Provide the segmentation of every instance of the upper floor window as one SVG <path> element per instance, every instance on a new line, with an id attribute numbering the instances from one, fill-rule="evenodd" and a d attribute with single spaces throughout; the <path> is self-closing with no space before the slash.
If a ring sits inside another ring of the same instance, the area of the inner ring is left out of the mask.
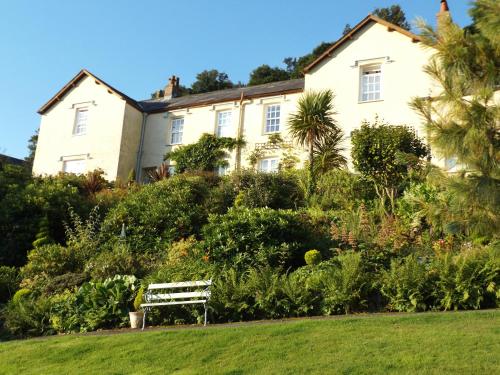
<path id="1" fill-rule="evenodd" d="M 363 102 L 379 100 L 381 99 L 381 69 L 380 64 L 376 66 L 371 66 L 363 68 L 361 74 L 361 84 L 360 101 Z"/>
<path id="2" fill-rule="evenodd" d="M 176 118 L 172 120 L 171 135 L 171 144 L 181 144 L 182 142 L 183 130 L 184 122 L 184 118 Z"/>
<path id="3" fill-rule="evenodd" d="M 76 111 L 75 122 L 73 132 L 74 135 L 82 135 L 86 134 L 87 127 L 88 113 L 88 108 L 78 108 Z"/>
<path id="4" fill-rule="evenodd" d="M 280 107 L 279 103 L 274 105 L 268 105 L 266 108 L 266 116 L 265 129 L 265 133 L 269 133 L 278 132 L 280 131 L 280 126 L 281 114 Z"/>
<path id="5" fill-rule="evenodd" d="M 277 158 L 264 158 L 266 159 L 261 159 L 259 162 L 259 171 L 267 173 L 278 172 L 279 166 L 279 159 Z"/>
<path id="6" fill-rule="evenodd" d="M 222 111 L 217 113 L 217 136 L 220 137 L 228 137 L 231 135 L 231 131 L 232 113 L 231 111 Z"/>
<path id="7" fill-rule="evenodd" d="M 76 160 L 67 160 L 63 162 L 63 172 L 68 173 L 78 174 L 82 174 L 85 172 L 86 168 L 86 161 L 83 159 L 78 159 Z"/>

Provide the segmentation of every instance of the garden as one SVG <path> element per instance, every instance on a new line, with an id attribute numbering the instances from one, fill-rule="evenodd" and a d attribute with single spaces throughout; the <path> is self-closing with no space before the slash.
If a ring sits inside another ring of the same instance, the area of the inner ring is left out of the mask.
<path id="1" fill-rule="evenodd" d="M 438 50 L 426 71 L 444 88 L 435 98 L 415 98 L 412 107 L 421 115 L 429 135 L 430 144 L 424 143 L 408 125 L 388 124 L 378 118 L 360 124 L 350 136 L 352 166 L 349 170 L 340 145 L 343 135 L 335 119 L 333 92 L 305 93 L 288 124 L 294 141 L 308 150 L 308 160 L 302 168 L 289 156 L 276 173 L 262 173 L 250 167 L 222 177 L 212 171 L 225 164 L 226 151 L 244 147 L 244 140 L 221 139 L 210 135 L 165 157 L 177 163 L 178 173 L 170 176 L 165 164 L 150 174 L 151 183 L 142 185 L 133 180 L 108 182 L 98 170 L 81 177 L 65 173 L 54 177 L 34 177 L 23 167 L 0 163 L 0 278 L 1 334 L 4 338 L 37 336 L 120 328 L 129 326 L 129 312 L 140 309 L 143 293 L 149 283 L 210 279 L 214 282 L 209 307 L 209 321 L 217 323 L 368 312 L 410 312 L 487 309 L 500 306 L 500 226 L 499 109 L 493 98 L 499 79 L 495 65 L 500 49 L 488 19 L 482 12 L 483 1 L 474 5 L 475 29 L 467 32 L 445 19 L 438 32 L 424 26 L 422 33 L 425 42 Z M 192 305 L 155 309 L 148 316 L 148 325 L 196 324 L 203 321 L 203 309 Z M 453 159 L 461 172 L 449 175 L 432 164 L 431 154 Z M 464 45 L 458 57 L 451 46 Z M 280 143 L 275 136 L 269 142 Z"/>

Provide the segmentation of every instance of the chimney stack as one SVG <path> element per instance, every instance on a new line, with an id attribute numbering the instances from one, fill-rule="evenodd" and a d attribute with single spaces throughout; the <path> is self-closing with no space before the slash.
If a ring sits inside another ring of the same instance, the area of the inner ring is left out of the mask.
<path id="1" fill-rule="evenodd" d="M 440 5 L 440 9 L 437 15 L 438 22 L 439 24 L 439 21 L 443 16 L 450 17 L 450 13 L 448 4 L 447 0 L 441 0 Z"/>
<path id="2" fill-rule="evenodd" d="M 164 98 L 167 99 L 171 99 L 179 96 L 179 78 L 174 75 L 169 79 L 169 83 L 165 86 L 164 93 Z"/>

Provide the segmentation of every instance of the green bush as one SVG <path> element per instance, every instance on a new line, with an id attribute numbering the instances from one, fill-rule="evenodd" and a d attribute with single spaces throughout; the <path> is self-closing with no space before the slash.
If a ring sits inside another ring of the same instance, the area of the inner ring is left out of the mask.
<path id="1" fill-rule="evenodd" d="M 32 291 L 26 288 L 21 288 L 23 289 L 20 289 L 13 295 L 12 300 L 13 303 L 19 303 L 25 299 L 32 294 Z"/>
<path id="2" fill-rule="evenodd" d="M 139 190 L 131 193 L 120 202 L 117 206 L 110 210 L 103 223 L 103 230 L 108 241 L 115 241 L 121 230 L 122 224 L 126 224 L 126 231 L 127 241 L 130 245 L 133 252 L 160 252 L 171 242 L 187 237 L 192 234 L 196 234 L 207 219 L 209 209 L 206 204 L 209 188 L 206 182 L 202 177 L 178 175 L 143 187 Z"/>
<path id="3" fill-rule="evenodd" d="M 293 174 L 288 172 L 270 173 L 266 173 L 247 170 L 232 175 L 232 181 L 238 194 L 236 200 L 235 205 L 241 207 L 253 208 L 266 207 L 277 209 L 296 209 L 304 205 L 304 193 L 299 184 L 298 178 Z"/>
<path id="4" fill-rule="evenodd" d="M 296 267 L 303 264 L 303 255 L 306 250 L 317 246 L 319 239 L 315 235 L 307 215 L 289 210 L 275 210 L 268 208 L 247 209 L 243 208 L 232 208 L 224 215 L 212 215 L 208 223 L 202 230 L 202 237 L 210 262 L 220 266 L 243 268 L 255 266 L 287 267 Z"/>
<path id="5" fill-rule="evenodd" d="M 21 274 L 24 280 L 23 284 L 28 284 L 32 281 L 49 278 L 71 272 L 79 271 L 80 265 L 74 251 L 70 248 L 55 244 L 51 244 L 35 248 L 28 255 L 28 262 L 21 270 Z"/>
<path id="6" fill-rule="evenodd" d="M 328 315 L 342 313 L 348 314 L 355 308 L 363 304 L 363 289 L 367 281 L 367 275 L 363 273 L 361 254 L 350 252 L 339 256 L 327 267 L 319 273 L 319 283 L 321 287 L 323 295 L 322 307 L 323 313 Z"/>
<path id="7" fill-rule="evenodd" d="M 138 286 L 137 279 L 133 276 L 122 276 L 118 275 L 100 282 L 89 282 L 82 285 L 79 289 L 74 292 L 67 291 L 60 295 L 55 296 L 52 300 L 53 307 L 51 317 L 53 328 L 60 332 L 84 332 L 91 331 L 102 328 L 111 328 L 122 327 L 128 324 L 129 319 L 128 314 L 132 306 L 134 297 Z"/>
<path id="8" fill-rule="evenodd" d="M 15 267 L 0 266 L 0 305 L 10 300 L 18 288 L 20 282 L 20 278 L 17 271 Z"/>
<path id="9" fill-rule="evenodd" d="M 134 311 L 140 311 L 141 309 L 141 305 L 144 301 L 143 300 L 144 295 L 144 291 L 143 287 L 140 287 L 134 299 L 133 305 L 134 307 Z"/>
<path id="10" fill-rule="evenodd" d="M 500 253 L 498 249 L 481 248 L 479 249 L 472 249 L 463 251 L 458 255 L 446 254 L 441 257 L 436 258 L 433 264 L 434 270 L 437 274 L 437 280 L 433 289 L 436 300 L 439 307 L 445 310 L 472 309 L 478 309 L 482 307 L 495 307 L 499 306 L 500 300 Z"/>
<path id="11" fill-rule="evenodd" d="M 21 289 L 16 294 L 12 300 L 8 303 L 2 313 L 5 323 L 5 327 L 12 335 L 20 337 L 28 337 L 45 335 L 49 335 L 54 333 L 50 323 L 50 315 L 52 306 L 52 302 L 46 298 L 35 298 L 31 296 L 29 291 L 25 289 Z"/>
<path id="12" fill-rule="evenodd" d="M 417 311 L 424 311 L 431 307 L 428 300 L 432 292 L 430 282 L 429 273 L 425 264 L 414 255 L 411 255 L 401 260 L 395 259 L 391 261 L 390 269 L 382 272 L 380 281 L 381 287 L 381 292 L 388 300 L 388 308 L 391 310 L 412 312 Z"/>
<path id="13" fill-rule="evenodd" d="M 284 316 L 293 317 L 312 315 L 319 313 L 320 291 L 314 288 L 309 279 L 310 275 L 300 269 L 299 269 L 294 272 L 282 275 L 280 279 L 280 286 L 283 299 L 281 303 Z"/>
<path id="14" fill-rule="evenodd" d="M 240 272 L 233 268 L 221 271 L 215 278 L 212 290 L 212 294 L 210 304 L 210 309 L 214 319 L 219 322 L 229 322 L 251 320 L 254 316 L 254 311 L 255 297 L 252 290 L 247 286 L 247 274 L 244 272 Z"/>
<path id="15" fill-rule="evenodd" d="M 368 181 L 361 176 L 350 172 L 346 170 L 332 170 L 320 176 L 317 182 L 316 192 L 310 199 L 312 205 L 317 205 L 324 210 L 344 210 L 351 211 L 358 207 L 361 202 L 369 202 L 374 199 L 376 195 L 372 183 Z"/>
<path id="16" fill-rule="evenodd" d="M 144 275 L 144 271 L 140 261 L 141 254 L 133 254 L 130 250 L 128 245 L 123 243 L 117 243 L 111 251 L 103 251 L 88 261 L 85 267 L 85 271 L 90 274 L 91 278 L 94 280 L 103 280 L 118 275 L 133 275 L 140 277 Z"/>
<path id="17" fill-rule="evenodd" d="M 321 253 L 317 250 L 310 250 L 305 253 L 304 258 L 307 265 L 316 265 L 320 263 L 322 259 Z"/>

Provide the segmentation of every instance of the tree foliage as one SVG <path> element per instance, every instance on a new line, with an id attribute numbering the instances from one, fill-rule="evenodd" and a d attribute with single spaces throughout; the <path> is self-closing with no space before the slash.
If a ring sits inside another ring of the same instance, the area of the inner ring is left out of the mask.
<path id="1" fill-rule="evenodd" d="M 196 143 L 181 146 L 177 149 L 166 154 L 165 158 L 176 162 L 176 172 L 181 173 L 188 171 L 201 171 L 212 172 L 219 167 L 224 167 L 229 164 L 225 159 L 227 155 L 227 151 L 233 150 L 237 145 L 238 141 L 232 138 L 224 137 L 219 137 L 209 134 L 203 134 Z"/>
<path id="2" fill-rule="evenodd" d="M 376 16 L 407 30 L 410 30 L 410 25 L 407 20 L 405 14 L 400 5 L 395 4 L 389 7 L 379 8 L 374 9 L 373 14 Z"/>
<path id="3" fill-rule="evenodd" d="M 265 64 L 260 66 L 253 70 L 250 74 L 250 79 L 248 83 L 249 86 L 259 85 L 262 84 L 279 81 L 282 81 L 290 79 L 290 74 L 287 70 L 277 67 L 271 67 Z"/>
<path id="4" fill-rule="evenodd" d="M 234 85 L 227 74 L 223 72 L 219 72 L 216 68 L 211 70 L 205 70 L 200 73 L 196 75 L 196 80 L 191 86 L 190 93 L 195 94 L 208 92 L 220 90 L 234 87 Z"/>
<path id="5" fill-rule="evenodd" d="M 392 208 L 394 211 L 394 201 L 399 186 L 411 170 L 420 168 L 422 159 L 428 156 L 428 149 L 409 127 L 401 125 L 395 126 L 383 123 L 376 119 L 373 125 L 367 122 L 363 122 L 360 128 L 351 133 L 352 145 L 351 153 L 355 169 L 368 179 L 373 182 L 378 195 L 382 200 L 389 199 Z"/>
<path id="6" fill-rule="evenodd" d="M 321 151 L 325 151 L 329 142 L 334 144 L 339 138 L 340 130 L 334 117 L 335 113 L 333 102 L 334 96 L 333 91 L 327 90 L 326 91 L 316 92 L 313 91 L 307 92 L 298 100 L 296 112 L 291 114 L 288 121 L 289 131 L 292 137 L 300 144 L 308 147 L 309 153 L 309 192 L 311 195 L 315 187 L 315 161 L 321 161 Z M 331 152 L 327 158 L 331 161 L 334 159 L 335 147 L 330 147 L 327 149 Z M 325 146 L 322 150 L 319 146 Z"/>
<path id="7" fill-rule="evenodd" d="M 475 2 L 471 12 L 474 18 L 474 28 L 465 30 L 454 24 L 448 14 L 440 17 L 437 31 L 422 23 L 421 26 L 425 44 L 437 51 L 425 69 L 428 75 L 442 87 L 430 97 L 414 99 L 412 106 L 424 119 L 431 144 L 435 153 L 445 158 L 456 158 L 459 167 L 468 173 L 448 179 L 451 194 L 450 220 L 467 232 L 483 235 L 500 232 L 500 219 L 498 213 L 500 209 L 500 134 L 498 126 L 500 119 L 500 108 L 494 96 L 500 79 L 500 47 L 497 33 L 491 31 L 499 25 L 498 2 L 484 0 Z"/>

